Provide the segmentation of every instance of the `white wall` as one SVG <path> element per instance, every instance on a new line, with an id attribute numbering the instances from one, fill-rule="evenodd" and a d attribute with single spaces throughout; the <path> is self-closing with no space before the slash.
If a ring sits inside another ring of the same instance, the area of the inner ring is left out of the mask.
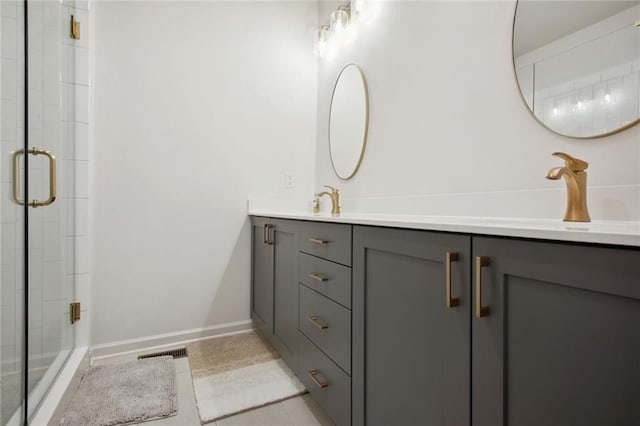
<path id="1" fill-rule="evenodd" d="M 317 174 L 317 184 L 332 184 L 341 188 L 343 211 L 548 218 L 562 218 L 565 207 L 565 183 L 543 178 L 549 169 L 562 164 L 561 160 L 550 155 L 554 151 L 564 151 L 591 163 L 588 170 L 589 204 L 592 220 L 640 220 L 640 126 L 603 139 L 580 141 L 553 134 L 542 127 L 532 118 L 521 100 L 513 72 L 511 56 L 511 32 L 515 2 L 484 2 L 368 2 L 370 17 L 356 23 L 349 35 L 331 46 L 327 57 L 319 63 Z M 340 70 L 346 63 L 357 63 L 363 70 L 369 85 L 370 121 L 368 145 L 360 171 L 351 181 L 340 181 L 332 171 L 328 149 L 328 113 L 333 85 Z M 319 18 L 321 23 L 327 23 L 332 4 L 321 3 Z"/>
<path id="2" fill-rule="evenodd" d="M 93 183 L 90 210 L 90 262 L 92 297 L 92 345 L 100 345 L 249 319 L 249 230 L 246 214 L 246 199 L 274 199 L 309 208 L 310 195 L 325 183 L 341 188 L 343 211 L 562 218 L 566 191 L 563 182 L 544 180 L 546 171 L 562 162 L 549 154 L 561 150 L 589 161 L 589 206 L 593 220 L 640 220 L 640 126 L 603 139 L 580 141 L 552 134 L 534 121 L 520 99 L 511 63 L 511 28 L 515 2 L 369 2 L 371 14 L 316 66 L 313 44 L 318 23 L 327 23 L 332 3 L 294 2 L 96 2 L 95 7 L 94 118 Z M 369 142 L 362 167 L 354 179 L 341 182 L 332 171 L 327 143 L 329 103 L 334 82 L 341 68 L 352 61 L 362 67 L 368 81 L 370 104 Z M 284 189 L 284 173 L 295 173 L 296 189 Z"/>
<path id="3" fill-rule="evenodd" d="M 249 319 L 250 231 L 246 214 L 248 197 L 260 196 L 294 199 L 308 196 L 313 190 L 316 119 L 316 63 L 313 48 L 318 9 L 315 3 L 229 2 L 99 2 L 95 3 L 94 178 L 91 212 L 92 345 L 102 345 L 124 340 L 219 325 Z M 295 189 L 284 188 L 284 172 L 295 173 Z"/>

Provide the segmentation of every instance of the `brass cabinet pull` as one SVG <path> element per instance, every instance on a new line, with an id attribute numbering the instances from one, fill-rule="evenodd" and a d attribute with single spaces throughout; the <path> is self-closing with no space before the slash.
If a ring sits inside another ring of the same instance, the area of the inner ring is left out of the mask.
<path id="1" fill-rule="evenodd" d="M 459 298 L 455 298 L 451 296 L 452 288 L 451 270 L 451 266 L 452 262 L 457 262 L 459 257 L 458 253 L 446 252 L 446 306 L 449 308 L 451 308 L 459 305 Z"/>
<path id="2" fill-rule="evenodd" d="M 309 273 L 308 276 L 313 279 L 322 282 L 327 282 L 329 279 L 315 272 L 311 272 L 313 273 Z"/>
<path id="3" fill-rule="evenodd" d="M 483 256 L 477 256 L 476 259 L 476 313 L 476 317 L 481 318 L 489 315 L 489 306 L 482 306 L 482 268 L 490 265 L 489 257 Z"/>
<path id="4" fill-rule="evenodd" d="M 310 322 L 318 328 L 318 329 L 323 330 L 327 329 L 330 327 L 328 325 L 320 323 L 318 320 L 319 319 L 315 316 L 312 316 L 308 318 L 309 322 Z"/>
<path id="5" fill-rule="evenodd" d="M 57 194 L 57 173 L 56 158 L 50 151 L 38 149 L 34 147 L 27 150 L 28 153 L 34 155 L 44 155 L 48 157 L 49 161 L 49 173 L 50 177 L 49 182 L 49 198 L 43 201 L 39 201 L 35 200 L 27 203 L 32 208 L 51 205 L 56 200 Z M 20 197 L 19 184 L 19 157 L 24 154 L 24 150 L 20 149 L 13 153 L 13 180 L 12 184 L 13 196 L 15 202 L 20 205 L 24 205 L 24 200 Z"/>
<path id="6" fill-rule="evenodd" d="M 268 245 L 272 245 L 274 244 L 273 233 L 274 225 L 270 224 L 268 224 L 267 227 L 267 243 Z"/>
<path id="7" fill-rule="evenodd" d="M 273 225 L 269 224 L 265 224 L 264 227 L 263 233 L 264 243 L 267 245 L 273 245 L 273 240 L 271 239 L 270 232 L 272 228 L 273 230 Z"/>
<path id="8" fill-rule="evenodd" d="M 71 15 L 70 30 L 70 38 L 76 40 L 80 40 L 81 35 L 80 28 L 80 24 L 74 15 Z"/>
<path id="9" fill-rule="evenodd" d="M 308 240 L 311 242 L 318 244 L 327 244 L 328 242 L 328 241 L 316 238 L 309 238 Z"/>
<path id="10" fill-rule="evenodd" d="M 324 388 L 328 386 L 330 384 L 327 382 L 321 382 L 317 379 L 316 375 L 318 374 L 318 370 L 313 370 L 308 372 L 309 377 L 311 378 L 316 385 L 320 388 Z"/>

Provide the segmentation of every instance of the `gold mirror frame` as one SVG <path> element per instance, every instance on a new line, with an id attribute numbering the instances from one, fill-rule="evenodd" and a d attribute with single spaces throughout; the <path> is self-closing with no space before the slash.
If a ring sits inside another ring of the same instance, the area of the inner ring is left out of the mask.
<path id="1" fill-rule="evenodd" d="M 559 132 L 551 128 L 536 115 L 525 98 L 517 74 L 515 51 L 515 43 L 516 21 L 518 10 L 521 0 L 516 0 L 516 1 L 512 25 L 511 44 L 511 59 L 514 79 L 518 87 L 518 92 L 523 103 L 531 115 L 542 127 L 555 134 L 578 140 L 587 140 L 601 138 L 616 134 L 632 127 L 640 123 L 640 116 L 633 121 L 611 131 L 599 134 L 586 136 L 579 136 L 571 135 Z"/>
<path id="2" fill-rule="evenodd" d="M 329 151 L 332 165 L 334 172 L 340 179 L 345 181 L 351 179 L 358 171 L 362 163 L 367 143 L 368 137 L 369 111 L 369 98 L 367 81 L 360 67 L 352 63 L 350 63 L 343 67 L 338 76 L 334 85 L 330 106 L 329 114 L 328 129 Z M 353 67 L 357 70 L 362 82 L 362 87 L 364 92 L 365 110 L 364 128 L 362 141 L 358 159 L 351 173 L 346 176 L 341 176 L 338 172 L 334 158 L 334 150 L 332 150 L 331 139 L 331 119 L 335 96 L 338 85 L 343 74 L 349 67 Z"/>

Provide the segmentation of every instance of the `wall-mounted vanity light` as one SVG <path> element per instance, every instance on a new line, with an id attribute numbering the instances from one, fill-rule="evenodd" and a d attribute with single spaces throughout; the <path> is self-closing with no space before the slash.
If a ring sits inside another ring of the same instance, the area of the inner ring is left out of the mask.
<path id="1" fill-rule="evenodd" d="M 341 31 L 347 28 L 350 22 L 351 9 L 350 4 L 340 6 L 335 11 L 331 12 L 330 19 L 330 28 L 335 31 Z"/>
<path id="2" fill-rule="evenodd" d="M 327 34 L 330 28 L 326 25 L 322 25 L 319 30 L 318 32 L 317 51 L 319 57 L 324 57 L 325 54 L 327 49 Z"/>
<path id="3" fill-rule="evenodd" d="M 329 21 L 329 25 L 322 25 L 318 31 L 317 50 L 319 57 L 323 57 L 327 51 L 328 45 L 328 40 L 331 36 L 332 33 L 336 34 L 346 30 L 349 26 L 364 10 L 364 0 L 353 0 L 348 3 L 338 6 L 335 10 L 330 13 Z"/>

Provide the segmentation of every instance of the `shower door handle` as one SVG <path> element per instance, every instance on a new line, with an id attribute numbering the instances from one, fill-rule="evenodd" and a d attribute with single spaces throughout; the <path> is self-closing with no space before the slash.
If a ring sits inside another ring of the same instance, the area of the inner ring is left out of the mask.
<path id="1" fill-rule="evenodd" d="M 51 204 L 55 201 L 57 195 L 56 162 L 56 158 L 50 151 L 38 149 L 34 147 L 27 150 L 28 154 L 37 155 L 44 155 L 48 157 L 49 161 L 49 173 L 50 177 L 49 188 L 49 198 L 43 201 L 34 200 L 26 204 L 31 207 L 37 208 L 35 207 L 47 206 Z M 24 201 L 19 194 L 19 160 L 20 156 L 24 154 L 24 150 L 20 149 L 13 153 L 13 197 L 15 202 L 20 205 L 25 205 Z"/>

